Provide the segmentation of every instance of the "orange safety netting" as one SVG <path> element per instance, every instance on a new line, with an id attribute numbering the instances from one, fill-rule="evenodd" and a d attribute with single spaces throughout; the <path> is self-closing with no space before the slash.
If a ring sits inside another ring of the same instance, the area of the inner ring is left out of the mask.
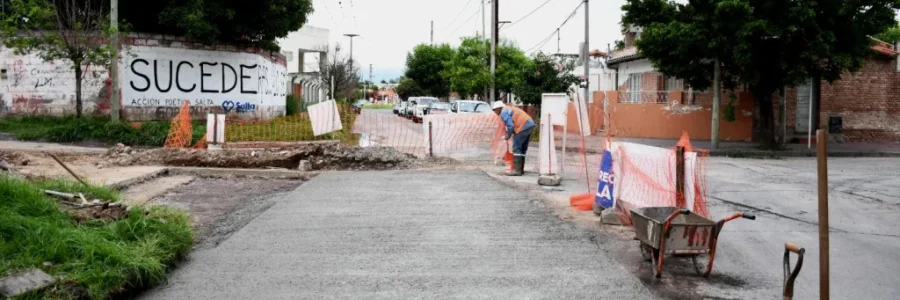
<path id="1" fill-rule="evenodd" d="M 192 131 L 191 118 L 189 108 L 189 101 L 185 101 L 178 114 L 172 120 L 169 132 L 164 144 L 164 148 L 182 148 L 189 147 L 192 139 Z"/>
<path id="2" fill-rule="evenodd" d="M 630 224 L 630 210 L 634 208 L 653 207 L 676 207 L 687 208 L 704 217 L 710 217 L 705 196 L 706 186 L 706 167 L 708 156 L 708 152 L 691 147 L 688 135 L 684 133 L 681 139 L 675 146 L 668 148 L 663 148 L 627 143 L 613 143 L 613 167 L 615 178 L 614 194 L 616 199 L 616 210 L 620 215 L 624 223 Z M 684 189 L 680 194 L 677 188 L 677 147 L 684 147 Z"/>

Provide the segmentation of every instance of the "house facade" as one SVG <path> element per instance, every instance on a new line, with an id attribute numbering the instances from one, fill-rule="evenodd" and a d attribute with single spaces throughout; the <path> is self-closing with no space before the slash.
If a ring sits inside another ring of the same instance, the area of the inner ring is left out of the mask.
<path id="1" fill-rule="evenodd" d="M 773 95 L 777 134 L 788 142 L 804 142 L 812 129 L 828 129 L 831 141 L 846 142 L 900 142 L 900 64 L 896 46 L 875 40 L 873 54 L 859 72 L 844 74 L 841 80 L 832 83 L 810 81 L 803 85 L 787 88 L 784 95 Z M 629 28 L 625 33 L 625 48 L 611 53 L 606 65 L 614 72 L 616 85 L 614 90 L 603 91 L 594 95 L 607 100 L 608 110 L 603 112 L 610 121 L 610 130 L 613 135 L 627 137 L 664 138 L 678 138 L 685 130 L 693 139 L 711 139 L 712 95 L 709 91 L 700 91 L 689 88 L 679 79 L 665 76 L 657 71 L 647 59 L 643 58 L 634 46 L 634 41 L 640 38 L 641 28 Z M 720 115 L 727 116 L 720 124 L 720 140 L 750 141 L 755 139 L 754 121 L 759 113 L 751 94 L 741 91 L 733 92 L 723 91 Z"/>

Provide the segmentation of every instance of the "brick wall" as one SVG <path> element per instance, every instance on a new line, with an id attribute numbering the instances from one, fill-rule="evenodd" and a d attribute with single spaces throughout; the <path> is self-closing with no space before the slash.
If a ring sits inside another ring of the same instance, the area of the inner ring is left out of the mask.
<path id="1" fill-rule="evenodd" d="M 827 128 L 829 117 L 840 116 L 843 120 L 843 134 L 830 134 L 832 141 L 849 142 L 900 142 L 900 78 L 896 69 L 896 60 L 878 56 L 868 61 L 859 72 L 843 74 L 842 79 L 832 83 L 821 81 L 820 107 L 817 116 L 817 124 L 812 124 L 816 128 Z M 786 112 L 786 125 L 788 138 L 806 138 L 806 133 L 796 132 L 797 116 L 797 88 L 788 88 L 787 93 Z M 780 95 L 776 95 L 773 99 L 777 121 L 781 103 Z"/>

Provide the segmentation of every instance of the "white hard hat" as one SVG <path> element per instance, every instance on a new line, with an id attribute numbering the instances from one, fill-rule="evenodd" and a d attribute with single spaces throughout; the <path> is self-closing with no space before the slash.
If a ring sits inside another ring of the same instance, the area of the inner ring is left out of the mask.
<path id="1" fill-rule="evenodd" d="M 505 104 L 501 101 L 495 101 L 492 106 L 492 109 L 504 108 L 505 106 Z"/>

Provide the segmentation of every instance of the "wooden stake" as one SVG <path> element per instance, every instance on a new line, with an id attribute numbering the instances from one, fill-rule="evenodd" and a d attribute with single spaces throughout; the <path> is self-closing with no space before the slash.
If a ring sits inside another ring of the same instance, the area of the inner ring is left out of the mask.
<path id="1" fill-rule="evenodd" d="M 820 299 L 826 300 L 830 298 L 830 287 L 829 236 L 829 221 L 828 198 L 827 149 L 827 134 L 825 130 L 819 128 L 817 135 L 818 181 L 819 242 L 820 254 Z"/>
<path id="2" fill-rule="evenodd" d="M 52 158 L 58 163 L 71 175 L 76 179 L 82 184 L 85 186 L 89 186 L 88 184 L 73 171 L 55 155 L 51 153 L 47 154 Z"/>
<path id="3" fill-rule="evenodd" d="M 676 150 L 676 206 L 680 208 L 687 208 L 686 205 L 684 192 L 685 172 L 685 147 L 679 146 Z"/>

